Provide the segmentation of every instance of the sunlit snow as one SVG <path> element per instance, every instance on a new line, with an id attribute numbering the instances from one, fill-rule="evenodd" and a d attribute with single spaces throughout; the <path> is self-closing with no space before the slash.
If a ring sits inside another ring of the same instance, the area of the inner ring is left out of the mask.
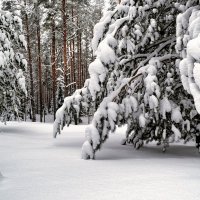
<path id="1" fill-rule="evenodd" d="M 0 180 L 0 199 L 5 200 L 106 200 L 164 200 L 199 200 L 200 192 L 200 156 L 193 143 L 185 145 L 181 143 L 176 143 L 167 150 L 166 153 L 162 153 L 161 148 L 153 144 L 146 145 L 139 150 L 134 150 L 132 145 L 123 146 L 119 144 L 124 137 L 124 128 L 118 129 L 116 134 L 111 134 L 110 138 L 101 151 L 96 153 L 96 160 L 90 160 L 86 161 L 81 159 L 81 146 L 85 139 L 85 125 L 65 127 L 61 135 L 55 140 L 52 136 L 52 129 L 53 125 L 50 123 L 45 124 L 28 122 L 26 123 L 8 122 L 7 126 L 0 124 L 0 170 L 3 176 Z"/>

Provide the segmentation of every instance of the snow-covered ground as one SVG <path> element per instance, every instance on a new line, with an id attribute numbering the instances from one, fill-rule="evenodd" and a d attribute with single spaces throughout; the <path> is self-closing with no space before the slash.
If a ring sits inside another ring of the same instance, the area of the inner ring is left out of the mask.
<path id="1" fill-rule="evenodd" d="M 52 124 L 46 124 L 26 122 L 11 122 L 6 126 L 0 123 L 0 171 L 4 177 L 0 179 L 0 199 L 3 200 L 113 200 L 200 200 L 200 156 L 192 145 L 183 146 L 182 144 L 171 146 L 166 153 L 162 153 L 161 148 L 154 145 L 149 145 L 139 150 L 134 150 L 132 146 L 124 146 L 120 145 L 120 141 L 124 136 L 123 129 L 118 129 L 116 134 L 112 134 L 109 140 L 97 154 L 96 160 L 85 161 L 80 159 L 81 150 L 81 146 L 84 141 L 84 133 L 85 125 L 79 126 L 72 126 L 65 128 L 63 134 L 56 139 L 52 139 Z"/>

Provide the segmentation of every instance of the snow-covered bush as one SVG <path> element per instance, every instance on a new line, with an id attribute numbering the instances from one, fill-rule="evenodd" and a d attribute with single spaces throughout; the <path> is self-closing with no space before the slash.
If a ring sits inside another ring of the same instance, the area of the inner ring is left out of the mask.
<path id="1" fill-rule="evenodd" d="M 58 110 L 54 126 L 54 135 L 56 136 L 65 123 L 69 124 L 74 118 L 77 123 L 81 112 L 87 114 L 91 108 L 95 110 L 93 121 L 86 131 L 86 141 L 83 146 L 82 151 L 82 158 L 87 159 L 95 157 L 95 153 L 101 146 L 108 137 L 110 132 L 115 132 L 116 126 L 127 124 L 127 128 L 126 137 L 122 144 L 131 143 L 137 148 L 141 147 L 145 141 L 149 142 L 154 140 L 163 145 L 164 152 L 170 142 L 178 141 L 181 137 L 188 141 L 197 130 L 197 125 L 200 121 L 194 106 L 193 100 L 183 88 L 179 73 L 179 67 L 180 56 L 177 52 L 180 39 L 176 38 L 176 34 L 183 34 L 183 30 L 176 29 L 176 18 L 179 13 L 186 12 L 192 8 L 199 10 L 198 0 L 184 1 L 160 0 L 150 1 L 152 0 L 144 1 L 122 0 L 113 11 L 107 11 L 99 22 L 94 28 L 94 37 L 92 41 L 93 50 L 96 58 L 89 66 L 90 79 L 86 81 L 84 89 L 77 90 L 73 96 L 66 98 L 62 107 Z M 196 84 L 199 81 L 196 77 Z"/>
<path id="2" fill-rule="evenodd" d="M 13 13 L 6 11 L 0 10 L 0 119 L 3 121 L 11 120 L 13 118 L 18 118 L 20 115 L 21 109 L 20 111 L 21 102 L 24 101 L 26 93 L 27 93 L 25 85 L 25 78 L 23 72 L 27 66 L 27 62 L 23 55 L 20 51 L 22 48 L 26 48 L 26 43 L 25 38 L 22 32 L 22 22 L 21 18 Z"/>

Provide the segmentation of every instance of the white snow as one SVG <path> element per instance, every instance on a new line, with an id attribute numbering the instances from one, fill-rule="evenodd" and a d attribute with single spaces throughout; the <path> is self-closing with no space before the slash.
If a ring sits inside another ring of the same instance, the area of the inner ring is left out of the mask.
<path id="1" fill-rule="evenodd" d="M 132 21 L 136 16 L 137 12 L 137 8 L 135 6 L 131 6 L 133 7 L 130 7 L 128 15 L 129 15 L 130 21 Z"/>
<path id="2" fill-rule="evenodd" d="M 191 94 L 193 95 L 195 106 L 198 113 L 200 113 L 200 90 L 196 84 L 192 82 L 191 81 L 190 86 Z"/>
<path id="3" fill-rule="evenodd" d="M 98 133 L 98 130 L 92 125 L 89 126 L 85 129 L 86 139 L 93 142 L 93 147 L 94 149 L 98 146 L 96 145 L 99 145 L 100 137 Z"/>
<path id="4" fill-rule="evenodd" d="M 135 97 L 134 96 L 130 96 L 130 104 L 132 107 L 134 112 L 137 112 L 138 108 L 138 103 Z"/>
<path id="5" fill-rule="evenodd" d="M 180 123 L 182 119 L 182 115 L 180 111 L 180 107 L 177 107 L 172 110 L 171 119 L 173 121 L 176 123 Z"/>
<path id="6" fill-rule="evenodd" d="M 200 88 L 200 64 L 198 63 L 194 63 L 194 67 L 193 72 L 195 81 L 198 87 Z"/>
<path id="7" fill-rule="evenodd" d="M 193 39 L 188 42 L 187 47 L 187 53 L 192 57 L 198 61 L 200 61 L 200 57 L 199 53 L 200 49 L 200 36 L 197 38 Z"/>
<path id="8" fill-rule="evenodd" d="M 180 140 L 181 136 L 181 133 L 179 129 L 172 124 L 172 128 L 171 128 L 174 134 L 175 138 L 175 140 L 176 142 Z"/>
<path id="9" fill-rule="evenodd" d="M 17 75 L 16 76 L 18 80 L 18 82 L 21 88 L 26 95 L 27 95 L 26 85 L 26 81 L 24 75 L 23 76 L 23 71 L 20 69 L 19 68 Z"/>
<path id="10" fill-rule="evenodd" d="M 113 199 L 118 200 L 153 200 L 157 199 L 168 200 L 199 200 L 200 190 L 200 163 L 199 154 L 193 144 L 184 145 L 180 144 L 174 145 L 167 149 L 166 153 L 162 153 L 161 148 L 153 144 L 146 145 L 139 150 L 134 150 L 132 145 L 123 146 L 119 143 L 125 136 L 125 130 L 122 128 L 117 130 L 117 134 L 111 134 L 109 140 L 101 151 L 97 153 L 96 160 L 90 160 L 86 161 L 81 159 L 81 146 L 85 138 L 84 132 L 86 125 L 72 126 L 64 129 L 63 133 L 56 139 L 52 139 L 52 124 L 8 122 L 7 126 L 0 124 L 0 170 L 4 177 L 0 182 L 0 199 L 5 200 L 88 200 L 109 200 Z"/>
<path id="11" fill-rule="evenodd" d="M 19 35 L 19 39 L 22 43 L 26 50 L 27 50 L 27 45 L 26 40 L 24 35 Z"/>
<path id="12" fill-rule="evenodd" d="M 139 123 L 140 127 L 145 127 L 146 124 L 146 120 L 143 114 L 140 114 L 139 119 Z"/>
<path id="13" fill-rule="evenodd" d="M 187 6 L 187 10 L 183 13 L 178 15 L 177 20 L 177 25 L 176 29 L 177 35 L 177 40 L 176 49 L 182 57 L 183 59 L 180 63 L 179 67 L 180 69 L 181 78 L 185 91 L 186 89 L 188 93 L 191 93 L 194 99 L 197 112 L 200 113 L 200 102 L 199 104 L 200 96 L 200 81 L 199 77 L 200 73 L 199 67 L 200 57 L 199 53 L 200 51 L 200 24 L 199 26 L 200 18 L 200 13 L 199 8 L 198 6 L 190 7 L 190 5 L 191 1 Z"/>
<path id="14" fill-rule="evenodd" d="M 94 26 L 94 36 L 92 40 L 92 47 L 94 54 L 97 49 L 99 43 L 102 39 L 103 34 L 105 30 L 105 26 L 111 21 L 111 17 L 112 13 L 110 11 L 109 14 L 107 16 L 103 17 L 101 21 Z"/>
<path id="15" fill-rule="evenodd" d="M 153 95 L 151 95 L 149 99 L 149 103 L 150 109 L 154 109 L 154 108 L 158 107 L 158 99 Z"/>
<path id="16" fill-rule="evenodd" d="M 89 141 L 87 139 L 82 146 L 81 157 L 82 159 L 87 160 L 89 158 L 94 159 L 94 153 L 91 145 Z"/>

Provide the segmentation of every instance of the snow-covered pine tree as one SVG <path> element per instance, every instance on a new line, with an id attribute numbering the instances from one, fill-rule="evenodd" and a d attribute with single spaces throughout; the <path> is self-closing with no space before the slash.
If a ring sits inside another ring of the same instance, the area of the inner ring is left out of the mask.
<path id="1" fill-rule="evenodd" d="M 23 72 L 27 66 L 27 62 L 20 50 L 23 48 L 26 48 L 26 43 L 25 38 L 22 32 L 22 21 L 18 14 L 20 13 L 13 13 L 6 11 L 0 10 L 0 117 L 2 121 L 7 121 L 22 116 L 21 103 L 24 99 L 27 92 L 25 86 L 25 78 Z"/>
<path id="2" fill-rule="evenodd" d="M 186 94 L 182 86 L 179 74 L 179 63 L 180 55 L 176 53 L 176 18 L 178 14 L 184 12 L 194 6 L 199 11 L 198 0 L 184 1 L 148 0 L 144 1 L 122 0 L 120 4 L 112 11 L 107 11 L 99 22 L 94 28 L 94 37 L 92 41 L 92 46 L 96 59 L 90 64 L 89 69 L 90 78 L 85 82 L 85 86 L 81 89 L 76 91 L 73 96 L 65 98 L 63 106 L 57 112 L 54 124 L 54 137 L 66 123 L 68 124 L 80 117 L 80 112 L 87 114 L 91 108 L 96 110 L 92 123 L 86 130 L 86 140 L 82 148 L 82 158 L 87 159 L 93 159 L 97 151 L 109 136 L 109 132 L 115 132 L 116 126 L 127 124 L 127 128 L 126 137 L 122 144 L 133 143 L 134 147 L 138 148 L 142 146 L 144 141 L 158 141 L 158 144 L 162 144 L 164 152 L 170 142 L 176 141 L 183 137 L 186 140 L 192 138 L 197 129 L 200 120 L 195 109 L 191 96 Z"/>
<path id="3" fill-rule="evenodd" d="M 104 3 L 104 11 L 112 10 L 116 7 L 117 3 L 120 3 L 116 0 L 105 0 Z"/>
<path id="4" fill-rule="evenodd" d="M 193 96 L 195 104 L 196 109 L 200 114 L 200 15 L 199 4 L 198 6 L 194 6 L 184 10 L 184 12 L 178 15 L 177 20 L 177 43 L 176 48 L 182 59 L 179 65 L 183 86 L 186 91 Z"/>

